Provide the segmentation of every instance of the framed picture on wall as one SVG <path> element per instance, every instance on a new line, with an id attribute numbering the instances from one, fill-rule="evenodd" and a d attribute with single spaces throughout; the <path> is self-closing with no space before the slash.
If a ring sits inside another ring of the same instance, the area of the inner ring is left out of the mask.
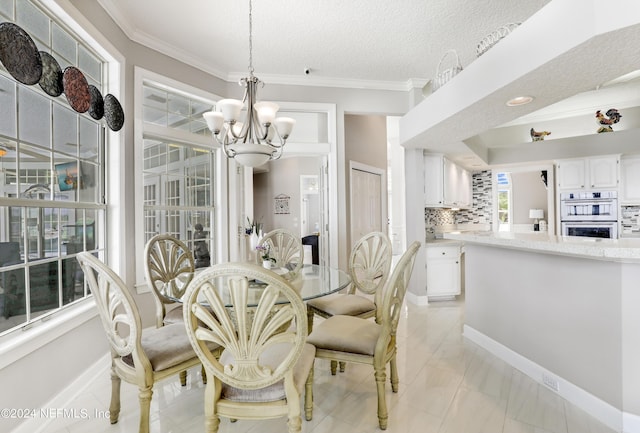
<path id="1" fill-rule="evenodd" d="M 274 198 L 274 214 L 290 214 L 290 208 L 289 206 L 290 196 L 284 194 L 280 194 Z"/>

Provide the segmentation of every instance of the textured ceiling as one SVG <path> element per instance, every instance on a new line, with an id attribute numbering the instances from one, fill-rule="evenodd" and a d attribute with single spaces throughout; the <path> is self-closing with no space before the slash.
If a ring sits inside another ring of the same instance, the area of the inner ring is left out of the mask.
<path id="1" fill-rule="evenodd" d="M 305 78 L 308 83 L 336 81 L 364 87 L 400 88 L 413 79 L 431 79 L 435 74 L 440 58 L 450 48 L 456 49 L 464 66 L 476 59 L 476 45 L 482 38 L 504 24 L 524 21 L 550 0 L 308 0 L 255 0 L 253 6 L 253 63 L 256 75 L 267 82 L 289 82 Z M 228 80 L 247 74 L 248 54 L 249 2 L 240 0 L 98 0 L 131 39 Z M 309 68 L 311 73 L 305 77 L 304 68 Z"/>
<path id="2" fill-rule="evenodd" d="M 546 8 L 550 0 L 253 0 L 253 65 L 257 76 L 267 83 L 312 85 L 400 90 L 425 84 L 436 75 L 440 58 L 450 49 L 455 49 L 465 70 L 461 76 L 487 62 L 496 50 L 477 58 L 477 43 L 502 25 L 519 22 L 536 23 L 537 35 L 543 38 L 552 33 L 557 38 L 535 49 L 553 51 L 554 42 L 577 38 L 572 30 L 585 27 L 580 20 L 592 20 L 597 1 L 556 0 Z M 559 149 L 551 140 L 591 133 L 597 127 L 592 114 L 598 109 L 639 107 L 640 98 L 638 74 L 629 76 L 626 82 L 613 85 L 604 82 L 640 68 L 637 21 L 629 32 L 623 31 L 582 45 L 522 76 L 436 125 L 412 146 L 446 153 L 468 168 L 491 166 L 490 156 L 505 147 L 520 153 L 502 162 L 538 158 L 556 159 Z M 249 59 L 249 0 L 97 0 L 130 39 L 229 81 L 246 76 Z M 533 126 L 540 130 L 553 128 L 553 134 L 546 140 L 548 152 L 522 153 L 523 144 L 530 142 L 528 131 Z M 504 108 L 505 99 L 520 94 L 533 94 L 536 98 L 533 104 L 513 110 Z M 632 20 L 639 14 L 636 3 L 627 1 L 614 13 Z M 509 58 L 493 65 L 493 74 L 502 68 L 519 69 Z M 623 113 L 623 123 L 617 130 L 637 128 Z M 557 121 L 581 115 L 579 122 Z M 608 14 L 598 14 L 604 23 Z M 433 149 L 423 143 L 436 144 Z M 514 56 L 523 59 L 521 51 Z"/>

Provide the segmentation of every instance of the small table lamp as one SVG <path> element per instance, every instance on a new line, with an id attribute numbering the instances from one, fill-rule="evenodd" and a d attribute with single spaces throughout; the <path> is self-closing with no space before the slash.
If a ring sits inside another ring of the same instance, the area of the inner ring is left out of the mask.
<path id="1" fill-rule="evenodd" d="M 530 209 L 529 214 L 529 218 L 535 220 L 533 227 L 534 231 L 539 231 L 539 220 L 544 218 L 544 210 L 542 209 Z"/>

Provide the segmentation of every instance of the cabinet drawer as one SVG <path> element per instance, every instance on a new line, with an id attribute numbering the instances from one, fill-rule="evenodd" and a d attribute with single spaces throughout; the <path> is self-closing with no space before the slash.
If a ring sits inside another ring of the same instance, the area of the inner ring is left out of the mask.
<path id="1" fill-rule="evenodd" d="M 440 259 L 444 258 L 451 259 L 457 259 L 460 255 L 460 246 L 449 246 L 445 247 L 443 246 L 441 247 L 430 247 L 426 248 L 426 255 L 427 259 Z"/>

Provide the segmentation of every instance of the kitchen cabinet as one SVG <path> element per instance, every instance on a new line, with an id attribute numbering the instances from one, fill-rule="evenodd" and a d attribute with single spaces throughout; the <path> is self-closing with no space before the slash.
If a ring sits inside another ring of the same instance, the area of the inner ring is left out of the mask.
<path id="1" fill-rule="evenodd" d="M 470 172 L 442 155 L 434 155 L 428 154 L 424 156 L 425 178 L 425 206 L 439 208 L 470 208 L 472 205 L 472 180 Z"/>
<path id="2" fill-rule="evenodd" d="M 621 204 L 632 204 L 636 205 L 640 204 L 640 155 L 634 155 L 636 156 L 622 158 L 620 165 L 620 182 Z"/>
<path id="3" fill-rule="evenodd" d="M 607 155 L 594 157 L 562 160 L 558 161 L 557 168 L 558 188 L 564 190 L 571 190 L 575 191 L 584 190 L 609 189 L 617 188 L 619 176 L 619 155 Z"/>
<path id="4" fill-rule="evenodd" d="M 455 242 L 436 242 L 434 243 L 426 243 L 427 296 L 431 299 L 455 297 L 461 293 L 461 264 L 462 244 Z"/>

